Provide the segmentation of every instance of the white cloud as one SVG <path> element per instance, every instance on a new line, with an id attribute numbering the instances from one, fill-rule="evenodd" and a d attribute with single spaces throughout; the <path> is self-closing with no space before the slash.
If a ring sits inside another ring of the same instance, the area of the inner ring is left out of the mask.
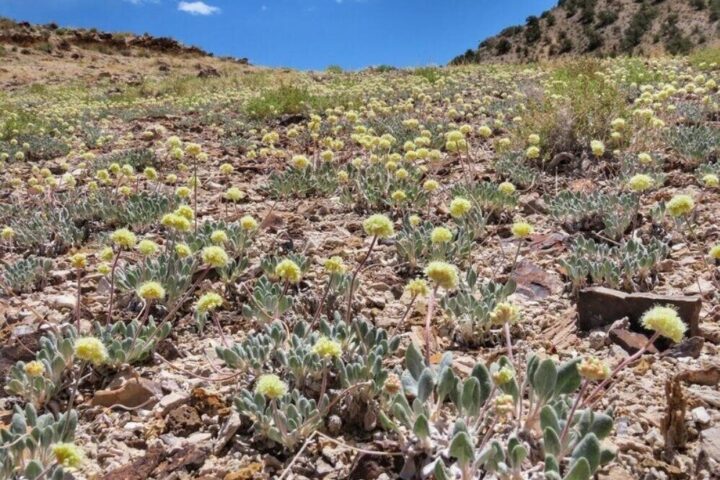
<path id="1" fill-rule="evenodd" d="M 192 15 L 201 15 L 205 16 L 215 14 L 220 12 L 220 8 L 215 6 L 208 5 L 202 1 L 192 1 L 194 2 L 181 1 L 178 5 L 178 10 L 188 13 Z"/>
<path id="2" fill-rule="evenodd" d="M 123 0 L 125 1 L 135 5 L 138 5 L 146 3 L 151 3 L 155 4 L 159 3 L 159 0 Z"/>

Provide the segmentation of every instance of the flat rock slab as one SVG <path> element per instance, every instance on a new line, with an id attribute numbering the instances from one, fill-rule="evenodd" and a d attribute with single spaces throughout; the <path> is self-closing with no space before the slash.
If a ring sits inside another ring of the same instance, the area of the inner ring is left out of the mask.
<path id="1" fill-rule="evenodd" d="M 716 427 L 701 431 L 701 447 L 709 457 L 713 459 L 717 462 L 720 462 L 720 428 Z"/>
<path id="2" fill-rule="evenodd" d="M 702 302 L 699 296 L 669 296 L 646 293 L 627 293 L 603 287 L 590 287 L 580 291 L 577 303 L 578 314 L 577 325 L 580 330 L 587 331 L 603 327 L 611 324 L 615 321 L 624 317 L 628 317 L 634 329 L 642 330 L 640 323 L 641 316 L 649 309 L 657 305 L 671 305 L 677 308 L 679 316 L 688 326 L 688 336 L 700 336 L 699 318 Z"/>

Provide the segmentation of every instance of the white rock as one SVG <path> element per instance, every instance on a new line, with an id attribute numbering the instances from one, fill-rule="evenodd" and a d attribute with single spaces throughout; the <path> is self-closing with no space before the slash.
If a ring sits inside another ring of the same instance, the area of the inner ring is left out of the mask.
<path id="1" fill-rule="evenodd" d="M 196 432 L 187 437 L 187 441 L 192 444 L 196 445 L 201 446 L 206 443 L 212 438 L 212 434 L 205 432 Z"/>
<path id="2" fill-rule="evenodd" d="M 710 423 L 711 419 L 707 411 L 704 407 L 698 407 L 691 410 L 692 418 L 697 424 L 706 425 Z"/>
<path id="3" fill-rule="evenodd" d="M 76 302 L 76 297 L 69 295 L 51 295 L 46 298 L 48 303 L 52 308 L 59 309 L 74 309 Z"/>
<path id="4" fill-rule="evenodd" d="M 139 422 L 128 422 L 122 427 L 126 430 L 131 431 L 142 431 L 144 428 L 144 424 Z"/>

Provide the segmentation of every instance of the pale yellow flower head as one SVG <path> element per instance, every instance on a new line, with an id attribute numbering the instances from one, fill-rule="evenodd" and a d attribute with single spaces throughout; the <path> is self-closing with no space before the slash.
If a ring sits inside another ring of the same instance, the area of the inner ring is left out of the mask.
<path id="1" fill-rule="evenodd" d="M 516 222 L 512 225 L 511 230 L 513 235 L 518 238 L 525 238 L 531 235 L 534 231 L 534 227 L 530 224 L 526 222 L 520 222 Z"/>
<path id="2" fill-rule="evenodd" d="M 387 238 L 394 235 L 394 229 L 392 221 L 387 216 L 380 214 L 374 214 L 367 218 L 363 223 L 363 228 L 367 235 L 372 236 L 376 236 L 379 238 Z"/>
<path id="3" fill-rule="evenodd" d="M 709 188 L 717 188 L 720 184 L 720 180 L 718 176 L 719 175 L 711 174 L 707 174 L 702 177 L 702 181 L 705 186 Z"/>
<path id="4" fill-rule="evenodd" d="M 447 290 L 451 290 L 456 288 L 459 282 L 458 271 L 454 265 L 440 261 L 433 261 L 428 264 L 424 271 L 425 275 L 431 280 L 439 286 L 444 288 Z"/>
<path id="5" fill-rule="evenodd" d="M 221 268 L 226 266 L 229 262 L 229 258 L 227 254 L 223 248 L 218 246 L 209 246 L 204 248 L 201 253 L 201 257 L 204 263 L 211 266 L 215 268 Z"/>
<path id="6" fill-rule="evenodd" d="M 508 367 L 501 367 L 497 372 L 493 373 L 492 377 L 495 384 L 499 386 L 504 385 L 508 383 L 513 380 L 514 376 L 513 370 Z"/>
<path id="7" fill-rule="evenodd" d="M 110 239 L 116 246 L 127 249 L 130 249 L 134 247 L 136 243 L 136 236 L 131 232 L 127 229 L 123 228 L 115 231 L 111 234 Z"/>
<path id="8" fill-rule="evenodd" d="M 648 175 L 642 174 L 635 174 L 628 182 L 628 187 L 632 190 L 636 192 L 642 192 L 649 189 L 653 187 L 655 182 L 654 182 L 653 178 Z"/>
<path id="9" fill-rule="evenodd" d="M 687 328 L 680 318 L 676 310 L 669 306 L 655 306 L 644 313 L 641 319 L 642 325 L 649 330 L 654 331 L 665 337 L 669 338 L 678 344 L 683 338 Z"/>
<path id="10" fill-rule="evenodd" d="M 324 268 L 327 272 L 331 274 L 338 273 L 343 273 L 346 271 L 346 267 L 343 262 L 342 258 L 338 256 L 334 256 L 324 261 Z"/>
<path id="11" fill-rule="evenodd" d="M 76 253 L 70 257 L 70 263 L 73 268 L 80 269 L 84 269 L 87 265 L 87 255 L 83 253 Z"/>
<path id="12" fill-rule="evenodd" d="M 451 202 L 449 208 L 450 213 L 453 218 L 461 218 L 469 212 L 472 207 L 472 205 L 470 201 L 462 197 L 455 197 Z"/>
<path id="13" fill-rule="evenodd" d="M 51 450 L 56 461 L 60 465 L 67 468 L 76 469 L 84 462 L 85 457 L 81 448 L 72 443 L 66 443 L 56 443 L 51 446 Z"/>
<path id="14" fill-rule="evenodd" d="M 577 369 L 581 376 L 592 381 L 601 381 L 607 379 L 611 373 L 608 365 L 595 357 L 586 357 L 578 364 Z"/>
<path id="15" fill-rule="evenodd" d="M 695 206 L 693 199 L 689 195 L 683 194 L 678 194 L 673 197 L 666 205 L 666 209 L 670 215 L 677 218 L 678 217 L 685 216 L 692 212 Z"/>
<path id="16" fill-rule="evenodd" d="M 153 281 L 149 281 L 142 284 L 138 287 L 136 292 L 139 297 L 145 300 L 159 300 L 164 298 L 166 293 L 164 288 L 159 282 Z"/>
<path id="17" fill-rule="evenodd" d="M 212 243 L 220 245 L 225 243 L 228 241 L 228 237 L 227 233 L 223 230 L 215 230 L 211 233 L 210 238 L 212 242 Z"/>
<path id="18" fill-rule="evenodd" d="M 431 235 L 431 242 L 434 244 L 443 244 L 451 242 L 453 238 L 453 233 L 448 229 L 444 227 L 437 227 L 432 230 Z"/>
<path id="19" fill-rule="evenodd" d="M 223 305 L 223 298 L 218 294 L 214 292 L 209 292 L 202 295 L 198 300 L 196 305 L 196 309 L 198 313 L 204 314 L 214 310 L 219 307 Z"/>
<path id="20" fill-rule="evenodd" d="M 39 361 L 31 361 L 25 364 L 24 369 L 25 373 L 30 377 L 37 377 L 43 375 L 46 369 L 43 363 Z"/>
<path id="21" fill-rule="evenodd" d="M 341 345 L 337 342 L 327 337 L 321 336 L 317 341 L 313 347 L 313 352 L 322 358 L 335 358 L 339 357 L 342 353 L 342 349 Z"/>
<path id="22" fill-rule="evenodd" d="M 240 224 L 242 229 L 246 231 L 253 231 L 257 229 L 258 227 L 258 223 L 253 217 L 249 215 L 244 215 L 240 220 Z"/>
<path id="23" fill-rule="evenodd" d="M 74 354 L 78 359 L 90 362 L 96 365 L 99 365 L 103 363 L 107 360 L 108 354 L 106 348 L 100 339 L 93 337 L 83 337 L 76 339 L 74 346 Z"/>
<path id="24" fill-rule="evenodd" d="M 264 374 L 257 380 L 255 391 L 260 394 L 270 399 L 277 399 L 282 397 L 287 393 L 288 389 L 287 384 L 280 379 L 277 375 L 271 374 Z"/>
<path id="25" fill-rule="evenodd" d="M 506 323 L 516 323 L 520 317 L 520 313 L 518 307 L 508 302 L 502 302 L 497 304 L 490 314 L 490 319 L 493 324 L 498 325 L 502 325 Z"/>
<path id="26" fill-rule="evenodd" d="M 279 278 L 289 283 L 295 284 L 299 282 L 302 277 L 302 272 L 299 266 L 293 261 L 289 259 L 284 259 L 276 265 L 275 270 L 275 275 Z"/>
<path id="27" fill-rule="evenodd" d="M 499 183 L 498 190 L 501 192 L 506 195 L 511 195 L 516 192 L 516 187 L 510 182 L 505 182 Z"/>
<path id="28" fill-rule="evenodd" d="M 420 278 L 415 278 L 417 279 L 410 280 L 404 289 L 413 297 L 426 297 L 429 293 L 429 287 L 426 281 Z"/>
<path id="29" fill-rule="evenodd" d="M 159 250 L 158 244 L 151 240 L 143 239 L 137 245 L 137 249 L 141 254 L 145 256 L 149 256 L 157 254 Z"/>

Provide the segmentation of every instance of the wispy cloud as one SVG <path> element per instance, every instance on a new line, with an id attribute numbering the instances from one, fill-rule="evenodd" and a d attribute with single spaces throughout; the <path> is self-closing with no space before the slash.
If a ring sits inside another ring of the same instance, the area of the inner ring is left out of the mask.
<path id="1" fill-rule="evenodd" d="M 220 8 L 215 6 L 209 5 L 201 1 L 192 1 L 194 2 L 181 1 L 178 5 L 178 10 L 188 13 L 192 15 L 201 15 L 205 16 L 220 13 Z"/>
<path id="2" fill-rule="evenodd" d="M 151 3 L 155 4 L 159 3 L 160 0 L 125 0 L 123 1 L 136 5 L 138 5 L 147 3 Z"/>

